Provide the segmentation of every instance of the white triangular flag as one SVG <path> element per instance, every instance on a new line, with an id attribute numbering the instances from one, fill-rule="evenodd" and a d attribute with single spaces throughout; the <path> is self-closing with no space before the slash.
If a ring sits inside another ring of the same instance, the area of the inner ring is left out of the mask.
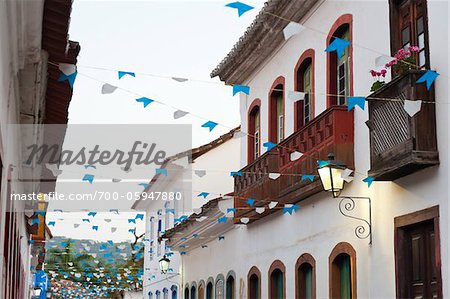
<path id="1" fill-rule="evenodd" d="M 278 203 L 279 202 L 273 201 L 272 200 L 269 204 L 269 209 L 272 209 L 276 207 Z"/>
<path id="2" fill-rule="evenodd" d="M 345 180 L 345 179 L 349 177 L 353 171 L 354 170 L 352 170 L 348 168 L 346 168 L 341 174 L 341 178 Z"/>
<path id="3" fill-rule="evenodd" d="M 183 117 L 187 115 L 188 114 L 190 113 L 188 112 L 180 110 L 178 110 L 174 112 L 174 119 L 178 119 Z"/>
<path id="4" fill-rule="evenodd" d="M 293 152 L 290 155 L 290 160 L 293 161 L 298 160 L 301 156 L 302 158 L 303 154 L 297 151 Z"/>
<path id="5" fill-rule="evenodd" d="M 110 221 L 111 223 L 111 219 L 104 219 L 104 221 L 109 223 Z"/>
<path id="6" fill-rule="evenodd" d="M 105 83 L 102 87 L 101 93 L 104 94 L 110 94 L 114 92 L 117 88 L 117 87 L 107 83 Z"/>
<path id="7" fill-rule="evenodd" d="M 279 173 L 269 173 L 269 178 L 273 180 L 275 180 L 281 176 L 281 174 Z"/>
<path id="8" fill-rule="evenodd" d="M 283 30 L 283 32 L 285 40 L 287 40 L 291 37 L 302 32 L 305 28 L 304 26 L 298 23 L 294 22 L 290 22 Z"/>
<path id="9" fill-rule="evenodd" d="M 76 228 L 80 226 L 80 224 L 75 224 L 73 225 L 75 229 Z"/>
<path id="10" fill-rule="evenodd" d="M 245 224 L 249 223 L 250 219 L 246 217 L 244 217 L 240 219 L 240 222 L 244 224 Z"/>
<path id="11" fill-rule="evenodd" d="M 59 66 L 59 70 L 67 76 L 71 75 L 71 74 L 75 73 L 76 69 L 76 66 L 72 64 L 62 63 L 60 63 Z"/>
<path id="12" fill-rule="evenodd" d="M 288 98 L 293 102 L 299 101 L 300 100 L 304 100 L 306 94 L 304 92 L 296 91 L 289 91 L 288 94 Z"/>
<path id="13" fill-rule="evenodd" d="M 354 177 L 353 176 L 349 176 L 345 178 L 344 181 L 348 183 L 349 183 L 354 180 Z"/>
<path id="14" fill-rule="evenodd" d="M 256 213 L 260 214 L 264 213 L 265 209 L 264 207 L 258 207 L 255 209 Z"/>
<path id="15" fill-rule="evenodd" d="M 176 77 L 172 77 L 172 79 L 178 82 L 185 82 L 189 80 L 185 78 Z"/>
<path id="16" fill-rule="evenodd" d="M 112 234 L 113 233 L 118 229 L 116 227 L 112 227 L 111 230 Z"/>
<path id="17" fill-rule="evenodd" d="M 246 133 L 241 131 L 238 131 L 234 133 L 233 138 L 237 139 L 247 136 L 247 134 Z"/>
<path id="18" fill-rule="evenodd" d="M 394 58 L 389 56 L 384 55 L 377 57 L 375 60 L 375 67 L 383 67 L 389 62 L 393 60 Z"/>
<path id="19" fill-rule="evenodd" d="M 409 100 L 405 100 L 404 102 L 404 106 L 403 106 L 406 112 L 412 117 L 421 110 L 422 101 L 420 100 L 413 101 Z"/>
<path id="20" fill-rule="evenodd" d="M 206 175 L 206 171 L 204 170 L 195 170 L 194 172 L 198 177 L 202 177 Z"/>

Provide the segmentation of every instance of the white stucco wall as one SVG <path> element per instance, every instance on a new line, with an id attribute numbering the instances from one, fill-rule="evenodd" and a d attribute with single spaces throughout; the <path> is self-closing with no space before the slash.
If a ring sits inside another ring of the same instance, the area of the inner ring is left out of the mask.
<path id="1" fill-rule="evenodd" d="M 232 269 L 236 274 L 236 298 L 245 298 L 247 293 L 247 274 L 252 266 L 257 266 L 262 274 L 262 298 L 268 298 L 268 270 L 272 262 L 278 259 L 286 266 L 286 298 L 295 298 L 295 262 L 302 253 L 310 253 L 316 261 L 317 298 L 329 298 L 329 275 L 328 258 L 335 245 L 343 241 L 348 242 L 356 249 L 357 298 L 395 298 L 394 239 L 394 218 L 439 204 L 443 294 L 449 294 L 449 252 L 448 248 L 449 216 L 448 118 L 450 109 L 448 91 L 448 2 L 430 0 L 428 4 L 431 68 L 442 74 L 436 82 L 436 118 L 440 165 L 423 170 L 394 182 L 374 183 L 370 189 L 361 180 L 365 178 L 370 167 L 369 146 L 369 132 L 365 122 L 368 118 L 367 110 L 355 109 L 355 166 L 357 174 L 355 180 L 346 186 L 343 195 L 372 197 L 373 243 L 370 247 L 367 240 L 359 240 L 354 233 L 354 229 L 360 222 L 342 216 L 338 209 L 338 201 L 323 193 L 301 202 L 299 211 L 292 216 L 276 213 L 248 226 L 238 225 L 226 235 L 226 240 L 209 242 L 207 249 L 194 250 L 182 257 L 185 268 L 183 284 L 208 280 L 209 276 L 215 279 L 219 273 L 225 276 Z M 285 90 L 294 90 L 294 67 L 303 51 L 310 48 L 315 49 L 315 116 L 326 110 L 326 56 L 324 50 L 326 46 L 326 36 L 335 20 L 342 14 L 353 14 L 353 76 L 355 97 L 368 95 L 373 81 L 368 71 L 375 67 L 375 57 L 390 53 L 390 38 L 388 1 L 325 1 L 304 22 L 305 26 L 314 30 L 307 29 L 283 44 L 275 54 L 245 83 L 251 87 L 250 96 L 241 95 L 241 125 L 243 132 L 247 131 L 247 109 L 255 98 L 261 99 L 261 117 L 262 143 L 268 140 L 268 94 L 274 80 L 281 75 L 286 78 Z M 293 114 L 294 104 L 285 99 L 286 137 L 294 131 Z M 241 144 L 241 166 L 246 166 L 247 146 L 245 140 Z M 354 213 L 363 216 L 367 206 L 363 201 Z M 241 288 L 241 279 L 245 282 Z"/>

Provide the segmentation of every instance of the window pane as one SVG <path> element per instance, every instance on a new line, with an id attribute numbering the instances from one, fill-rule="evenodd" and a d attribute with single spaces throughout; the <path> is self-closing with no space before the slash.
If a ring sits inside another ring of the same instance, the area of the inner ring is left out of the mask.
<path id="1" fill-rule="evenodd" d="M 312 291 L 313 293 L 312 286 L 312 267 L 307 267 L 305 270 L 304 274 L 305 276 L 305 299 L 312 299 L 313 297 Z"/>
<path id="2" fill-rule="evenodd" d="M 351 277 L 350 262 L 350 258 L 348 255 L 344 255 L 340 263 L 340 283 L 341 299 L 350 299 L 352 298 L 351 289 Z"/>
<path id="3" fill-rule="evenodd" d="M 424 37 L 424 33 L 423 33 L 419 35 L 418 38 L 418 45 L 419 49 L 423 49 L 425 48 Z"/>
<path id="4" fill-rule="evenodd" d="M 423 17 L 419 17 L 421 18 L 418 18 L 416 23 L 417 29 L 417 34 L 420 34 L 424 32 L 424 26 Z"/>
<path id="5" fill-rule="evenodd" d="M 426 59 L 425 56 L 425 50 L 422 50 L 419 54 L 419 66 L 424 66 L 425 64 Z"/>
<path id="6" fill-rule="evenodd" d="M 402 45 L 404 45 L 409 44 L 410 40 L 410 30 L 409 26 L 405 28 L 402 31 Z"/>

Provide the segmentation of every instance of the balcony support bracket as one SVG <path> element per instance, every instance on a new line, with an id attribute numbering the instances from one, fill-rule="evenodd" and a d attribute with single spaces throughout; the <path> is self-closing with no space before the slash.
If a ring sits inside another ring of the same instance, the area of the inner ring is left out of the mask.
<path id="1" fill-rule="evenodd" d="M 372 245 L 372 231 L 371 198 L 369 197 L 363 197 L 343 196 L 339 196 L 340 201 L 339 204 L 339 210 L 342 215 L 346 217 L 354 219 L 364 223 L 359 225 L 355 228 L 355 235 L 361 239 L 365 239 L 369 238 L 369 245 Z M 352 215 L 352 213 L 356 206 L 355 200 L 360 201 L 368 201 L 368 219 L 363 218 Z"/>

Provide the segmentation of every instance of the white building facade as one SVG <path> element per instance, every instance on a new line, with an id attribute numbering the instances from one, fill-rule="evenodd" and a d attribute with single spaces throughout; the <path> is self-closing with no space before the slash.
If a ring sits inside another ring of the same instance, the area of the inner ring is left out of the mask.
<path id="1" fill-rule="evenodd" d="M 296 1 L 270 0 L 231 52 L 211 74 L 226 82 L 250 87 L 250 95 L 240 94 L 241 129 L 248 134 L 241 144 L 241 176 L 235 176 L 234 203 L 234 228 L 216 232 L 222 239 L 192 241 L 189 234 L 198 228 L 198 224 L 176 227 L 167 236 L 176 251 L 187 251 L 182 257 L 183 298 L 443 298 L 449 295 L 449 206 L 448 119 L 449 115 L 448 76 L 448 18 L 449 6 L 447 1 Z M 316 160 L 326 160 L 331 151 L 353 171 L 354 180 L 347 182 L 339 199 L 324 191 L 317 172 Z M 416 58 L 410 61 L 414 70 L 387 70 L 384 86 L 372 93 L 371 88 L 374 81 L 369 70 L 379 71 L 401 47 L 418 46 Z M 403 108 L 404 100 L 423 100 L 421 111 L 411 118 Z M 337 38 L 350 42 L 342 56 L 324 50 Z M 440 75 L 429 89 L 417 81 L 428 70 L 437 70 Z M 285 41 L 282 30 L 289 24 L 288 20 L 302 24 L 302 31 Z M 348 99 L 353 96 L 367 97 L 364 111 L 359 108 L 347 112 Z M 289 156 L 294 150 L 304 154 L 300 159 L 292 161 Z M 281 210 L 296 203 L 298 210 L 289 214 Z M 270 141 L 278 146 L 267 152 L 263 144 Z M 370 187 L 362 180 L 369 176 L 376 179 Z M 256 199 L 254 205 L 248 205 L 248 198 Z M 269 173 L 280 174 L 277 178 L 269 178 Z M 187 250 L 182 248 L 188 241 L 192 244 Z M 184 243 L 174 236 L 185 236 Z M 311 181 L 301 175 L 312 175 Z M 360 219 L 345 217 L 344 213 Z M 376 61 L 387 61 L 377 66 Z"/>
<path id="2" fill-rule="evenodd" d="M 161 238 L 164 233 L 179 224 L 193 212 L 196 213 L 206 203 L 222 195 L 233 191 L 233 177 L 226 173 L 231 169 L 239 169 L 240 165 L 239 157 L 240 139 L 235 137 L 236 132 L 239 132 L 239 127 L 209 143 L 169 158 L 163 166 L 167 171 L 167 175 L 157 175 L 150 181 L 150 186 L 146 191 L 147 195 L 153 192 L 173 192 L 179 190 L 183 180 L 188 180 L 192 182 L 192 190 L 189 190 L 188 198 L 184 198 L 179 201 L 175 200 L 168 200 L 138 201 L 133 207 L 134 209 L 146 211 L 146 225 L 144 271 L 144 298 L 169 298 L 174 299 L 181 298 L 180 285 L 182 279 L 183 267 L 180 256 L 180 252 L 176 252 Z M 164 256 L 170 259 L 170 267 L 167 273 L 161 273 L 159 262 Z M 203 192 L 208 192 L 208 196 L 198 196 Z M 201 171 L 197 175 L 196 171 Z"/>

